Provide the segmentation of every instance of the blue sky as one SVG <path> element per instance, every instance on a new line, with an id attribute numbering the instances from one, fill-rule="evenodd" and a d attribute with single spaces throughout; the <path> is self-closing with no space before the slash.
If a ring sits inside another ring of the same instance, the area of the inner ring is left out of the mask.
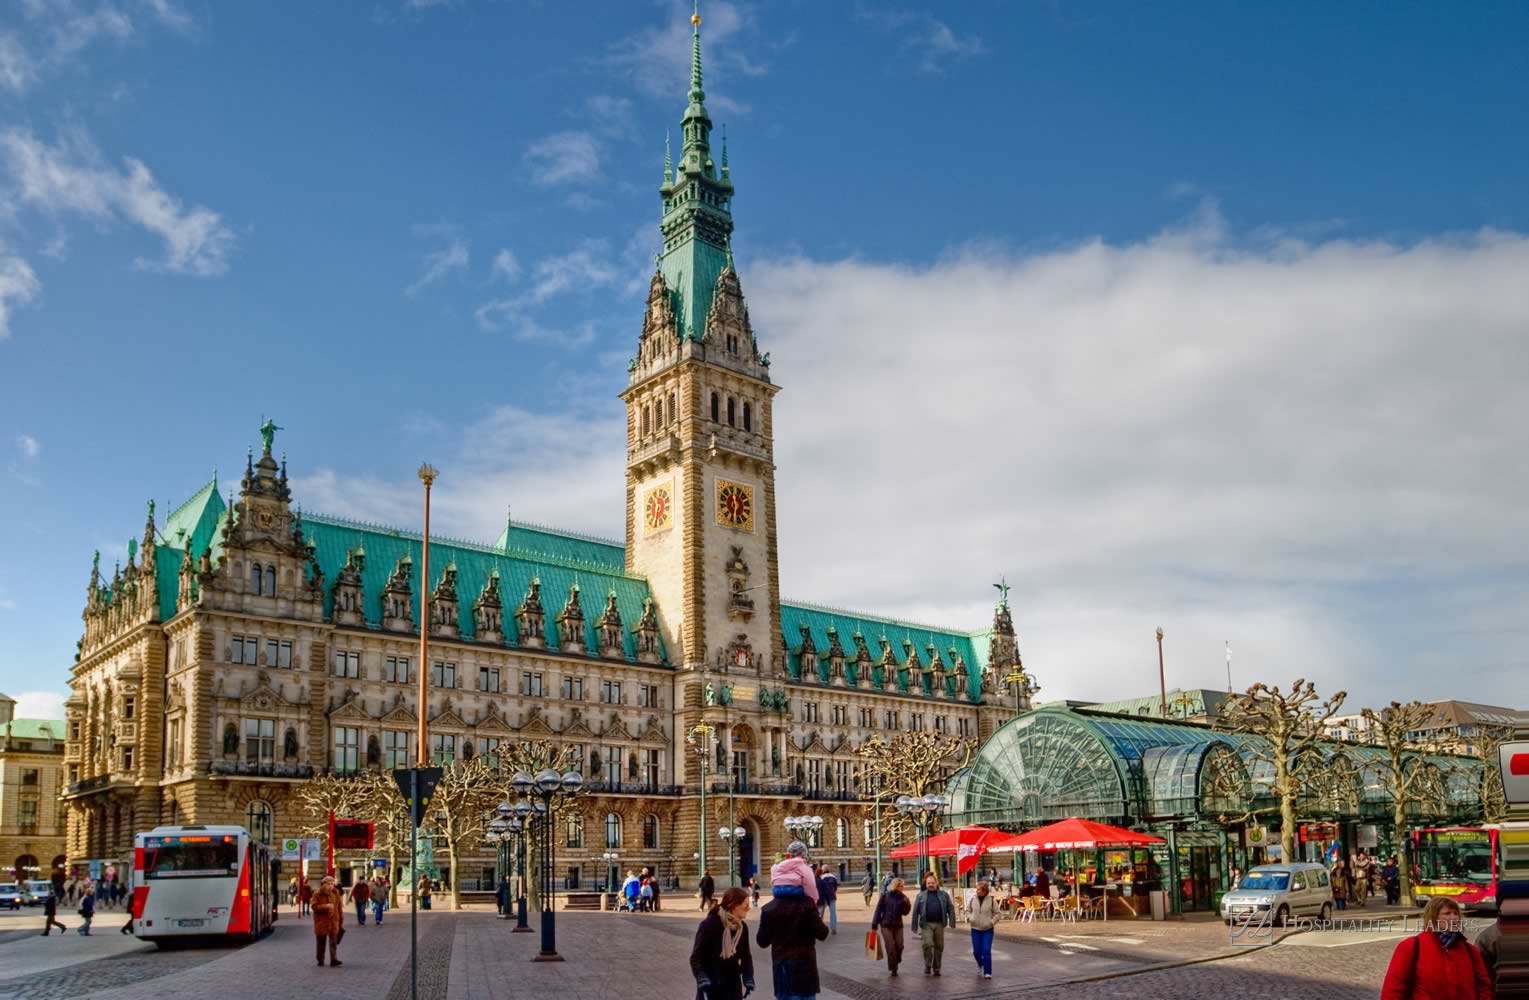
<path id="1" fill-rule="evenodd" d="M 1524 433 L 1508 401 L 1524 369 L 1529 87 L 1521 68 L 1529 9 L 1514 5 L 1048 3 L 704 3 L 708 106 L 729 137 L 743 285 L 779 382 L 782 576 L 790 596 L 982 628 L 992 579 L 1008 574 L 1027 657 L 1051 695 L 1118 697 L 1155 685 L 1154 625 L 1167 629 L 1180 683 L 1218 684 L 1227 638 L 1249 671 L 1281 678 L 1294 663 L 1363 700 L 1456 696 L 1529 705 L 1525 666 Z M 219 468 L 232 486 L 262 416 L 274 415 L 307 508 L 400 521 L 413 516 L 409 471 L 425 456 L 442 466 L 441 517 L 451 533 L 492 539 L 507 506 L 528 519 L 614 535 L 621 528 L 620 391 L 654 251 L 665 129 L 678 129 L 688 70 L 689 5 L 668 3 L 393 2 L 271 6 L 164 0 L 22 0 L 0 12 L 0 619 L 0 690 L 63 690 L 92 550 L 115 560 L 153 497 L 165 512 Z"/>

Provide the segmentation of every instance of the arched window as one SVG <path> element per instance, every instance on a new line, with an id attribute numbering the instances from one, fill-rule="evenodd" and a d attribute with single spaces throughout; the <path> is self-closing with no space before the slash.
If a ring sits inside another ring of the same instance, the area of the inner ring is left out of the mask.
<path id="1" fill-rule="evenodd" d="M 584 831 L 583 816 L 575 814 L 567 818 L 565 826 L 565 846 L 569 848 L 583 848 Z"/>
<path id="2" fill-rule="evenodd" d="M 277 592 L 276 577 L 276 570 L 274 566 L 268 565 L 265 570 L 265 586 L 264 591 L 267 596 L 275 596 Z"/>
<path id="3" fill-rule="evenodd" d="M 621 817 L 615 813 L 608 813 L 605 822 L 605 840 L 607 849 L 617 849 L 621 847 L 622 836 Z"/>
<path id="4" fill-rule="evenodd" d="M 649 814 L 643 818 L 643 847 L 652 851 L 660 848 L 660 824 L 658 815 Z"/>
<path id="5" fill-rule="evenodd" d="M 710 409 L 711 419 L 714 423 L 719 421 L 719 399 L 717 394 L 713 392 L 710 397 Z"/>
<path id="6" fill-rule="evenodd" d="M 752 431 L 751 406 L 748 401 L 744 401 L 743 406 L 743 428 L 747 431 Z"/>
<path id="7" fill-rule="evenodd" d="M 726 406 L 727 412 L 727 422 L 729 426 L 736 426 L 735 417 L 735 401 L 732 397 L 728 397 Z"/>
<path id="8" fill-rule="evenodd" d="M 835 848 L 842 849 L 849 847 L 849 839 L 850 833 L 848 820 L 842 817 L 838 817 L 835 822 Z"/>
<path id="9" fill-rule="evenodd" d="M 252 564 L 250 574 L 250 589 L 254 594 L 259 595 L 262 593 L 262 583 L 263 579 L 261 566 L 258 564 Z"/>
<path id="10" fill-rule="evenodd" d="M 245 820 L 245 827 L 253 838 L 267 844 L 271 844 L 274 830 L 274 814 L 272 806 L 267 802 L 256 799 L 249 802 L 246 809 Z"/>

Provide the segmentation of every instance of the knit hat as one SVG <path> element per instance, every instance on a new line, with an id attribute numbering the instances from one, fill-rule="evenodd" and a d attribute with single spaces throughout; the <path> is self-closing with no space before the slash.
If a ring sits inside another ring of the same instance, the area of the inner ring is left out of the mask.
<path id="1" fill-rule="evenodd" d="M 794 840 L 787 847 L 786 852 L 789 857 L 802 857 L 806 855 L 807 851 L 807 846 L 801 840 Z"/>

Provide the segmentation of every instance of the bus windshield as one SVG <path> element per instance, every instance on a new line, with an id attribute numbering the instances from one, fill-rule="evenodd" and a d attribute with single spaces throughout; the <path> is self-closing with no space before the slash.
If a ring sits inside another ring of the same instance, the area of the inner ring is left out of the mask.
<path id="1" fill-rule="evenodd" d="M 239 854 L 237 842 L 232 838 L 167 838 L 164 842 L 147 844 L 144 850 L 144 871 L 146 879 L 229 877 L 236 877 L 239 872 Z"/>
<path id="2" fill-rule="evenodd" d="M 1483 831 L 1459 831 L 1425 832 L 1420 837 L 1418 864 L 1421 879 L 1425 882 L 1466 883 L 1488 886 L 1492 881 L 1492 849 L 1489 832 Z"/>

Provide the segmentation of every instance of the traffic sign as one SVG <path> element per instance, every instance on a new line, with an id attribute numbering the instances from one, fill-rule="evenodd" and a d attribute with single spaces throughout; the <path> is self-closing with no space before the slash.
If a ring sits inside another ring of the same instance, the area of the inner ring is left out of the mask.
<path id="1" fill-rule="evenodd" d="M 436 786 L 443 776 L 443 767 L 420 767 L 412 769 L 398 769 L 393 772 L 394 778 L 399 787 L 404 799 L 410 806 L 413 825 L 418 826 L 422 821 L 425 809 Z M 417 798 L 411 800 L 411 794 L 416 794 Z"/>

